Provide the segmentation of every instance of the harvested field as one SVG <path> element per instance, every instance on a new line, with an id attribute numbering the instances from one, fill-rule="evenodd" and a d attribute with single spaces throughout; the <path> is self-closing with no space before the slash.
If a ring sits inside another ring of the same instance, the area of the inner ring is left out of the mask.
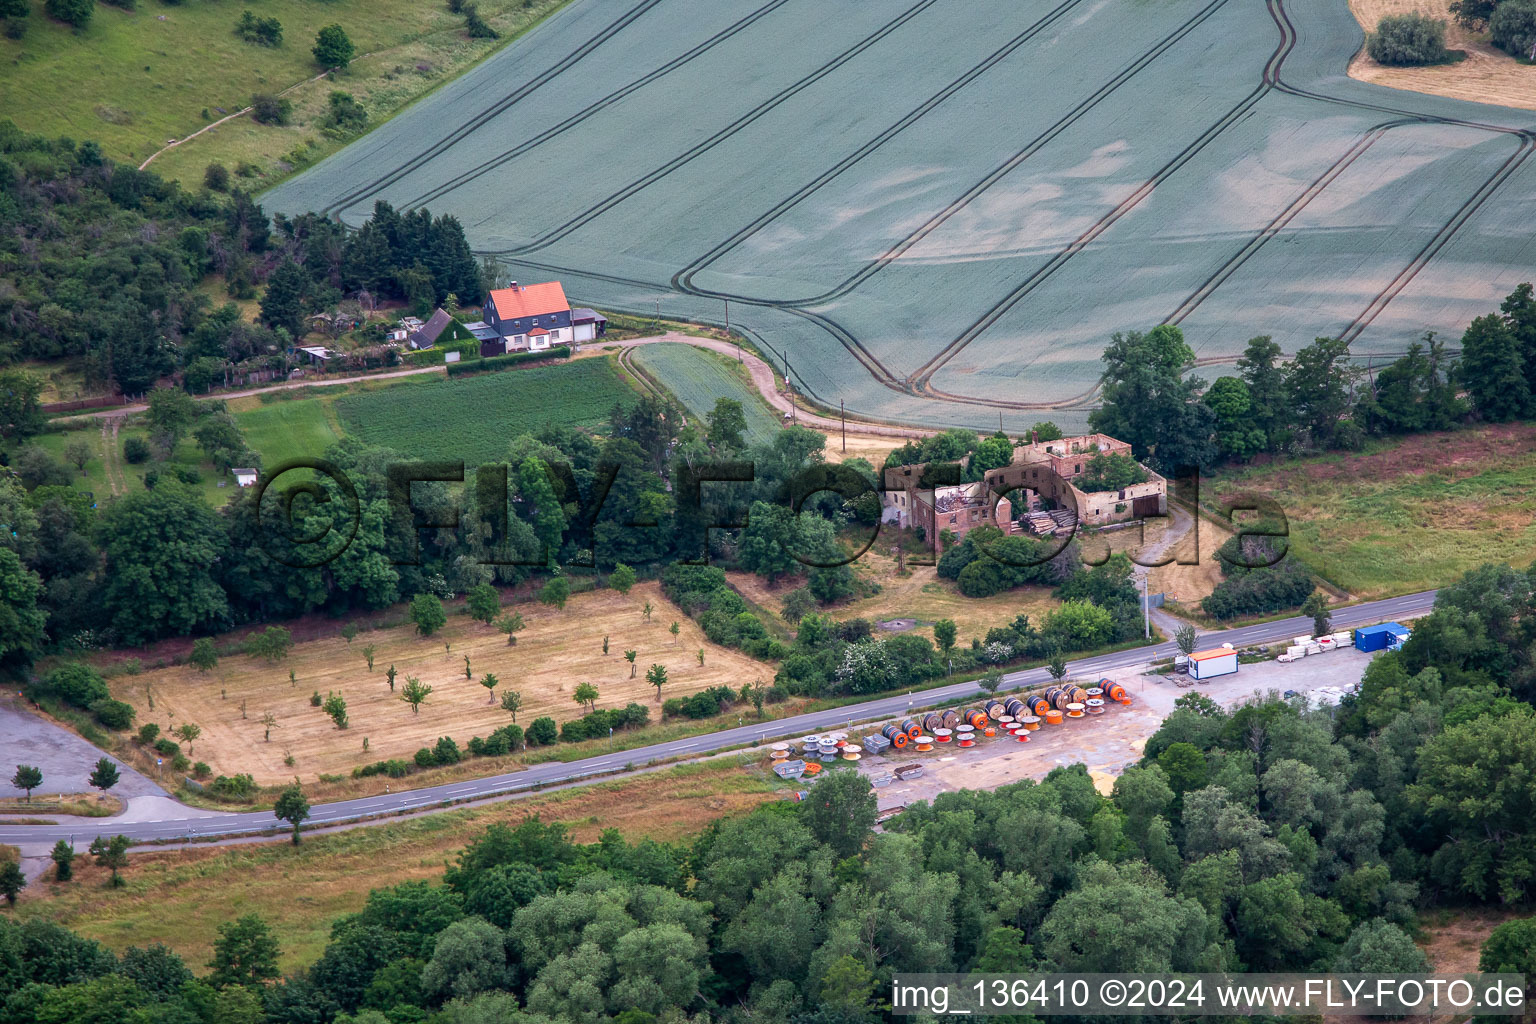
<path id="1" fill-rule="evenodd" d="M 472 735 L 485 736 L 510 720 L 477 681 L 488 672 L 498 676 L 502 687 L 523 693 L 519 725 L 546 714 L 561 722 L 584 713 L 571 697 L 578 684 L 592 681 L 600 691 L 599 707 L 616 707 L 632 701 L 646 704 L 657 721 L 656 691 L 644 681 L 645 669 L 654 662 L 667 666 L 669 677 L 662 697 L 685 695 L 718 683 L 739 688 L 743 683 L 773 677 L 772 667 L 707 641 L 695 623 L 663 597 L 656 583 L 644 583 L 625 596 L 608 589 L 574 596 L 564 611 L 530 603 L 517 606 L 528 624 L 511 647 L 500 632 L 462 615 L 451 615 L 447 627 L 430 638 L 421 638 L 410 625 L 361 633 L 350 645 L 339 636 L 296 644 L 287 660 L 274 664 L 244 655 L 226 657 L 205 676 L 186 665 L 112 680 L 114 695 L 135 705 L 139 722 L 194 723 L 203 729 L 190 754 L 222 774 L 251 773 L 260 784 L 349 772 L 354 766 L 390 758 L 410 759 L 416 750 L 449 735 L 463 748 Z M 310 700 L 312 693 L 340 692 L 347 703 L 350 728 L 340 731 Z M 408 674 L 434 688 L 418 715 L 398 697 Z M 263 741 L 262 714 L 270 710 L 278 721 L 270 742 Z M 628 647 L 639 650 L 636 679 L 621 654 Z M 368 673 L 362 647 L 375 645 L 375 671 Z M 393 693 L 384 672 L 392 663 L 399 671 Z M 651 623 L 644 622 L 641 609 L 647 600 L 655 607 Z M 464 656 L 469 656 L 474 680 L 464 678 Z M 674 620 L 681 625 L 676 641 L 667 629 Z M 602 655 L 603 635 L 610 636 L 610 654 Z M 705 665 L 699 666 L 696 651 L 705 649 Z M 147 692 L 153 693 L 155 709 L 149 710 Z"/>
<path id="2" fill-rule="evenodd" d="M 308 838 L 297 849 L 285 843 L 201 848 L 174 851 L 134 850 L 120 890 L 105 887 L 106 873 L 81 856 L 76 862 L 76 881 L 64 886 L 48 886 L 42 899 L 31 890 L 18 906 L 19 912 L 48 918 L 117 949 L 161 941 L 177 951 L 199 972 L 210 956 L 218 925 L 243 913 L 259 913 L 270 922 L 281 943 L 280 967 L 287 972 L 312 963 L 322 952 L 336 917 L 359 910 L 370 890 L 412 880 L 436 880 L 460 848 L 493 822 L 514 824 L 536 813 L 545 821 L 566 823 L 579 841 L 594 842 L 605 828 L 616 828 L 631 842 L 647 837 L 666 842 L 691 836 L 716 818 L 741 812 L 782 795 L 784 787 L 763 770 L 740 770 L 732 759 L 677 767 L 624 780 L 596 784 L 473 809 L 448 812 Z M 205 912 L 211 902 L 222 908 L 218 915 Z"/>
<path id="3" fill-rule="evenodd" d="M 1524 109 L 1536 109 L 1536 68 L 1524 65 L 1487 42 L 1486 33 L 1471 33 L 1448 16 L 1448 4 L 1442 0 L 1350 0 L 1350 9 L 1366 34 L 1374 32 L 1383 16 L 1416 13 L 1447 21 L 1446 47 L 1465 52 L 1466 58 L 1458 63 L 1427 67 L 1392 67 L 1379 64 L 1361 50 L 1348 64 L 1351 78 L 1393 88 Z"/>
<path id="4" fill-rule="evenodd" d="M 1414 592 L 1451 583 L 1467 570 L 1488 562 L 1506 562 L 1524 569 L 1536 558 L 1536 425 L 1517 424 L 1422 435 L 1376 446 L 1366 453 L 1320 456 L 1286 463 L 1278 467 L 1257 466 L 1220 474 L 1205 485 L 1212 502 L 1237 491 L 1255 491 L 1273 496 L 1287 513 L 1294 551 L 1320 575 L 1360 600 Z"/>
<path id="5" fill-rule="evenodd" d="M 317 209 L 360 224 L 376 199 L 460 216 L 476 249 L 503 258 L 515 278 L 561 277 L 569 294 L 607 309 L 719 322 L 730 299 L 731 321 L 824 406 L 926 425 L 1024 429 L 1046 408 L 1068 430 L 1082 425 L 1111 332 L 1177 322 L 1200 357 L 1217 366 L 1262 332 L 1291 352 L 1321 335 L 1347 337 L 1360 357 L 1398 352 L 1428 329 L 1454 333 L 1529 275 L 1536 241 L 1524 230 L 1536 176 L 1524 113 L 1356 82 L 1338 73 L 1362 44 L 1359 24 L 1339 0 L 1098 5 L 1090 0 L 976 0 L 961 17 L 935 0 L 885 0 L 848 7 L 793 0 L 725 0 L 702 7 L 673 0 L 584 0 L 352 146 L 264 196 L 267 208 L 288 213 Z M 610 158 L 589 159 L 596 139 Z"/>

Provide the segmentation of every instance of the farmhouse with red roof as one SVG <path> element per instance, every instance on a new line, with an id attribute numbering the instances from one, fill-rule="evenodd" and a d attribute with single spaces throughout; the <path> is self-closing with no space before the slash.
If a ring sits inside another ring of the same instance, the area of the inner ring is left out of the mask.
<path id="1" fill-rule="evenodd" d="M 514 281 L 507 288 L 490 290 L 484 304 L 483 321 L 497 335 L 496 339 L 482 342 L 481 351 L 486 356 L 525 351 L 544 351 L 556 346 L 591 340 L 605 332 L 606 319 L 589 309 L 572 310 L 559 281 L 522 285 Z"/>

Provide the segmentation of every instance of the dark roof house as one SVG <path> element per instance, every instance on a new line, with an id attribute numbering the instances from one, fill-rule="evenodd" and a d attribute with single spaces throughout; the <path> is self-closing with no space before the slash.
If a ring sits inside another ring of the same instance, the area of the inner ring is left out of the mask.
<path id="1" fill-rule="evenodd" d="M 427 322 L 409 336 L 408 341 L 409 347 L 414 350 L 420 350 L 433 347 L 441 335 L 454 322 L 451 316 L 443 309 L 437 308 Z"/>

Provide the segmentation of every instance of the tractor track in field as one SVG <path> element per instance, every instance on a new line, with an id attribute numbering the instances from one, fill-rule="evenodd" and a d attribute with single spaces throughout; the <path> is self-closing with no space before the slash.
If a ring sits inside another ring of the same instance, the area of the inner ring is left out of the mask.
<path id="1" fill-rule="evenodd" d="M 575 216 L 522 246 L 496 251 L 496 255 L 520 256 L 536 252 L 556 242 L 615 207 L 629 198 L 731 138 L 776 108 L 849 62 L 934 5 L 939 0 L 918 0 L 913 5 L 847 49 L 754 107 L 749 111 L 652 171 L 622 187 Z"/>
<path id="2" fill-rule="evenodd" d="M 1224 6 L 1229 0 L 1214 0 L 1137 58 L 1028 143 L 982 177 L 907 236 L 834 287 L 816 295 L 780 300 L 755 300 L 747 296 L 700 289 L 691 284 L 693 276 L 806 197 L 797 193 L 759 218 L 762 223 L 727 240 L 724 247 L 689 266 L 673 279 L 674 286 L 690 294 L 779 307 L 820 305 L 848 295 L 905 254 L 986 193 L 1019 166 L 1060 136 L 1141 71 L 1152 65 L 1165 52 Z M 838 174 L 845 168 L 833 168 Z M 1056 11 L 1047 17 L 1054 19 Z"/>
<path id="3" fill-rule="evenodd" d="M 767 4 L 753 11 L 674 59 L 599 99 L 565 120 L 511 148 L 501 152 L 403 205 L 402 209 L 411 210 L 430 203 L 577 126 L 608 107 L 703 55 L 786 4 L 790 0 L 771 0 Z"/>
<path id="4" fill-rule="evenodd" d="M 945 392 L 931 386 L 932 376 L 995 324 L 1021 301 L 1139 205 L 1161 185 L 1228 129 L 1246 118 L 1275 85 L 1285 58 L 1294 46 L 1296 35 L 1282 29 L 1281 37 L 1265 66 L 1259 85 L 1179 151 L 1155 173 L 1075 239 L 996 302 L 937 353 L 907 377 L 906 384 L 910 391 L 952 401 L 967 401 L 1007 408 L 1014 407 L 1005 400 L 980 399 Z"/>
<path id="5" fill-rule="evenodd" d="M 1320 175 L 1293 201 L 1214 272 L 1161 323 L 1175 325 L 1180 323 L 1213 293 L 1269 241 L 1282 230 L 1336 179 L 1394 126 L 1417 123 L 1408 119 L 1374 125 Z"/>
<path id="6" fill-rule="evenodd" d="M 1066 0 L 901 118 L 790 196 L 776 204 L 673 276 L 672 285 L 680 291 L 713 297 L 726 297 L 721 294 L 696 287 L 693 283 L 694 276 L 839 176 L 906 130 L 1065 15 L 1085 0 Z M 731 295 L 739 301 L 746 301 L 742 296 Z"/>
<path id="7" fill-rule="evenodd" d="M 1143 200 L 1155 185 L 1182 166 L 1190 157 L 1230 124 L 1233 111 L 1250 108 L 1269 90 L 1398 115 L 1398 120 L 1369 128 L 1355 144 L 1339 172 L 1373 144 L 1385 129 L 1408 124 L 1448 124 L 1517 136 L 1518 148 L 1483 182 L 1419 252 L 1337 336 L 1352 342 L 1433 258 L 1529 156 L 1536 143 L 1536 136 L 1530 131 L 1437 116 L 1332 97 L 1287 85 L 1281 78 L 1284 60 L 1293 48 L 1298 35 L 1281 0 L 1266 0 L 1266 6 L 1282 37 L 1264 69 L 1260 86 L 1215 126 L 1184 151 L 1105 219 L 1111 222 Z M 912 392 L 946 401 L 1014 409 L 1035 406 L 946 392 L 931 386 L 932 376 L 973 341 L 1046 277 L 1093 239 L 1081 237 L 1041 270 L 1034 273 L 907 380 Z M 1168 322 L 1181 321 L 1275 233 L 1284 228 L 1283 224 L 1259 234 L 1229 264 L 1231 269 L 1202 294 L 1198 292 Z M 1288 210 L 1287 222 L 1328 187 L 1338 175 L 1325 173 Z M 1086 233 L 1096 237 L 1109 226 L 1103 219 Z M 1229 362 L 1231 357 L 1208 357 L 1212 363 Z M 1081 403 L 1080 398 L 1064 400 L 1058 407 Z"/>
<path id="8" fill-rule="evenodd" d="M 856 358 L 877 382 L 891 390 L 953 404 L 1023 411 L 1081 408 L 1098 396 L 1098 384 L 1079 395 L 1043 402 L 1023 402 L 951 393 L 934 387 L 932 377 L 1066 263 L 1092 243 L 1230 127 L 1246 118 L 1269 91 L 1390 115 L 1391 119 L 1371 126 L 1283 210 L 1206 279 L 1163 322 L 1181 323 L 1391 129 L 1414 124 L 1454 125 L 1515 136 L 1517 149 L 1485 179 L 1402 269 L 1371 300 L 1337 335 L 1347 341 L 1356 339 L 1536 150 L 1536 131 L 1440 116 L 1318 93 L 1285 83 L 1282 66 L 1299 38 L 1282 0 L 1266 0 L 1266 7 L 1281 36 L 1254 90 L 1181 150 L 1138 189 L 1004 296 L 917 370 L 903 377 L 893 373 L 847 328 L 828 315 L 805 308 L 846 296 L 925 238 L 1064 131 L 1227 2 L 1214 0 L 1065 116 L 897 244 L 825 293 L 796 299 L 765 299 L 697 287 L 694 278 L 733 249 L 911 126 L 1058 19 L 1080 0 L 1067 0 L 878 135 L 677 272 L 668 282 L 642 281 L 545 264 L 519 257 L 553 243 L 726 139 L 849 60 L 927 6 L 923 2 L 700 144 L 525 246 L 482 253 L 528 267 L 703 298 L 718 298 L 783 312 L 813 322 Z M 1197 358 L 1196 366 L 1230 364 L 1235 354 Z M 770 353 L 775 350 L 755 330 L 737 325 Z M 515 152 L 524 152 L 538 142 L 530 141 Z"/>
<path id="9" fill-rule="evenodd" d="M 326 216 L 334 216 L 362 198 L 394 183 L 472 135 L 475 131 L 566 71 L 643 15 L 658 5 L 663 0 L 641 0 L 637 4 L 584 43 L 568 53 L 559 61 L 444 136 L 439 140 L 385 174 L 346 193 L 319 211 Z"/>

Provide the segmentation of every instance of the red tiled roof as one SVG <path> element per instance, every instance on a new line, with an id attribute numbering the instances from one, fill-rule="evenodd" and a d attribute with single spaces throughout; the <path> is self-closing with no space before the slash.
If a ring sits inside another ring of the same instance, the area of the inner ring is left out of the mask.
<path id="1" fill-rule="evenodd" d="M 537 316 L 566 311 L 570 308 L 560 282 L 554 281 L 512 288 L 493 290 L 490 295 L 500 319 L 509 320 L 530 316 Z"/>
<path id="2" fill-rule="evenodd" d="M 551 332 L 543 328 L 533 328 L 527 333 L 530 337 L 547 335 Z"/>

